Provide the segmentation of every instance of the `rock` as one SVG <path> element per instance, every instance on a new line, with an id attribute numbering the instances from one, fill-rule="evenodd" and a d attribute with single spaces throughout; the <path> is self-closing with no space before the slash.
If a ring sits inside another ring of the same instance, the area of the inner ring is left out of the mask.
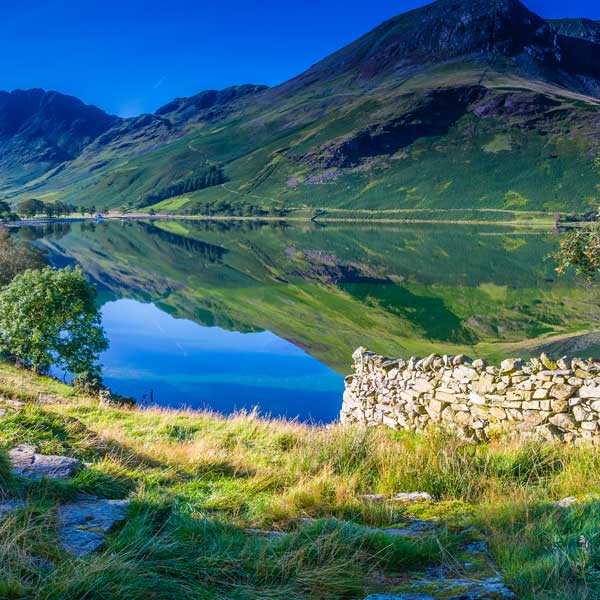
<path id="1" fill-rule="evenodd" d="M 568 497 L 563 499 L 556 502 L 556 506 L 561 508 L 565 508 L 572 505 L 573 504 L 577 503 L 577 498 L 572 496 L 573 497 Z"/>
<path id="2" fill-rule="evenodd" d="M 92 497 L 81 497 L 74 502 L 60 506 L 58 510 L 58 537 L 63 548 L 75 556 L 80 557 L 99 549 L 104 543 L 105 535 L 118 523 L 125 519 L 129 500 L 105 500 Z"/>
<path id="3" fill-rule="evenodd" d="M 521 359 L 515 358 L 517 359 L 507 359 L 503 361 L 500 366 L 500 370 L 502 374 L 508 374 L 512 373 L 521 368 L 523 364 Z"/>
<path id="4" fill-rule="evenodd" d="M 434 500 L 430 494 L 426 492 L 411 492 L 409 493 L 398 493 L 391 496 L 390 500 L 397 502 L 415 502 L 426 501 L 433 502 Z"/>
<path id="5" fill-rule="evenodd" d="M 555 399 L 560 400 L 568 400 L 575 392 L 575 388 L 569 385 L 565 384 L 555 384 L 550 390 L 550 396 Z"/>
<path id="6" fill-rule="evenodd" d="M 576 427 L 576 423 L 575 419 L 571 416 L 563 413 L 559 413 L 549 418 L 549 422 L 554 425 L 563 429 L 571 429 Z"/>
<path id="7" fill-rule="evenodd" d="M 542 353 L 540 357 L 540 360 L 543 366 L 548 370 L 557 370 L 558 366 L 556 362 L 552 361 L 546 353 Z"/>
<path id="8" fill-rule="evenodd" d="M 467 357 L 463 354 L 458 354 L 460 355 L 455 356 L 452 361 L 452 365 L 455 367 L 463 364 L 463 363 L 467 361 Z"/>
<path id="9" fill-rule="evenodd" d="M 17 510 L 25 506 L 25 502 L 20 500 L 0 500 L 0 520 L 8 516 Z"/>
<path id="10" fill-rule="evenodd" d="M 410 537 L 421 537 L 432 533 L 432 531 L 436 528 L 436 524 L 431 522 L 415 519 L 404 527 L 396 528 L 380 529 L 381 532 L 391 536 Z"/>
<path id="11" fill-rule="evenodd" d="M 591 398 L 596 399 L 600 398 L 600 387 L 582 386 L 579 390 L 579 396 L 582 398 L 589 399 Z"/>
<path id="12" fill-rule="evenodd" d="M 41 455 L 36 453 L 34 447 L 28 444 L 21 444 L 8 452 L 8 456 L 12 466 L 13 472 L 17 475 L 34 479 L 46 477 L 54 479 L 65 479 L 70 477 L 77 473 L 82 467 L 81 462 L 76 459 L 64 456 Z"/>

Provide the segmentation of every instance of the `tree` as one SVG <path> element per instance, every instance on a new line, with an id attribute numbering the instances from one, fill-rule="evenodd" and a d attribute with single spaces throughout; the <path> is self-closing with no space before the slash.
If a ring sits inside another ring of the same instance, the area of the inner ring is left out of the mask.
<path id="1" fill-rule="evenodd" d="M 561 241 L 559 249 L 553 256 L 557 264 L 556 271 L 559 275 L 563 275 L 569 268 L 574 268 L 577 275 L 583 277 L 586 282 L 591 283 L 596 277 L 600 269 L 600 211 L 596 214 L 594 222 L 583 227 L 574 227 Z M 600 155 L 595 160 L 595 171 L 600 175 Z M 593 217 L 593 213 L 588 213 L 578 220 L 589 220 Z M 570 221 L 578 221 L 576 214 Z M 598 190 L 600 193 L 600 185 L 597 185 Z"/>
<path id="2" fill-rule="evenodd" d="M 44 203 L 38 199 L 32 198 L 20 202 L 17 204 L 16 208 L 17 214 L 25 216 L 32 217 L 44 211 L 45 207 Z"/>
<path id="3" fill-rule="evenodd" d="M 93 370 L 100 353 L 109 346 L 101 324 L 101 317 L 96 302 L 96 290 L 89 283 L 79 267 L 56 270 L 47 267 L 42 270 L 28 270 L 16 276 L 13 281 L 0 292 L 0 342 L 7 353 L 39 372 L 47 372 L 52 365 L 66 369 L 75 374 Z"/>
<path id="4" fill-rule="evenodd" d="M 53 218 L 57 213 L 56 207 L 55 203 L 49 202 L 42 202 L 44 215 L 45 213 L 48 218 Z"/>
<path id="5" fill-rule="evenodd" d="M 16 275 L 28 269 L 42 269 L 45 263 L 42 251 L 30 244 L 18 241 L 15 237 L 10 235 L 6 229 L 0 227 L 0 287 L 4 286 L 11 282 Z"/>
<path id="6" fill-rule="evenodd" d="M 581 228 L 576 228 L 569 232 L 565 238 L 561 241 L 559 249 L 554 256 L 557 263 L 556 271 L 560 275 L 564 274 L 568 268 L 574 268 L 577 275 L 583 277 L 588 283 L 593 281 L 600 269 L 600 223 L 595 223 Z"/>

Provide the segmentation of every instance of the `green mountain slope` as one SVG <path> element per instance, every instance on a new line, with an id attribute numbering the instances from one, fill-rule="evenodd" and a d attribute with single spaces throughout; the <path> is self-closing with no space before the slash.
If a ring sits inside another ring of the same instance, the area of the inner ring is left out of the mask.
<path id="1" fill-rule="evenodd" d="M 546 22 L 516 0 L 442 0 L 396 17 L 287 82 L 271 89 L 251 85 L 174 101 L 154 114 L 119 122 L 86 147 L 80 155 L 24 185 L 14 186 L 5 194 L 15 200 L 35 194 L 89 205 L 154 209 L 191 213 L 240 210 L 240 206 L 283 207 L 333 207 L 347 209 L 471 208 L 558 211 L 585 210 L 598 204 L 597 177 L 594 168 L 600 122 L 600 44 L 572 24 Z"/>

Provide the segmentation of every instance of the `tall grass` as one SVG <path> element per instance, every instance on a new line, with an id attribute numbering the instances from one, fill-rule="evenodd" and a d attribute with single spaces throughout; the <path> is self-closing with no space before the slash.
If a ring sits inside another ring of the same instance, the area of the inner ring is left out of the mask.
<path id="1" fill-rule="evenodd" d="M 225 418 L 213 414 L 159 410 L 141 411 L 101 407 L 90 399 L 57 396 L 60 402 L 43 406 L 29 404 L 3 418 L 0 433 L 0 495 L 28 500 L 29 506 L 0 523 L 0 598 L 62 599 L 179 598 L 360 598 L 385 587 L 382 582 L 402 578 L 444 561 L 459 564 L 462 545 L 470 539 L 486 538 L 497 566 L 521 598 L 600 598 L 600 503 L 584 496 L 600 491 L 600 455 L 592 449 L 499 440 L 478 447 L 446 434 L 419 435 L 338 425 L 322 429 L 283 421 L 264 421 L 252 413 Z M 53 526 L 57 504 L 82 492 L 109 498 L 133 498 L 125 526 L 108 537 L 106 550 L 79 561 L 60 549 Z M 31 482 L 11 476 L 3 449 L 26 440 L 46 452 L 64 453 L 85 460 L 89 466 L 69 482 Z M 379 531 L 416 517 L 438 522 L 438 529 L 421 539 L 393 538 Z M 365 494 L 390 494 L 415 491 L 430 492 L 437 501 L 412 505 L 366 500 Z M 554 501 L 573 494 L 583 501 L 566 509 L 558 508 Z"/>

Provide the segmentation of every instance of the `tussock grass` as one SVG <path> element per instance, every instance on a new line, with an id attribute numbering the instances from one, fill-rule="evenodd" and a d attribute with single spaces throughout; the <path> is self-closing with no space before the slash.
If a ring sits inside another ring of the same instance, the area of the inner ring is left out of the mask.
<path id="1" fill-rule="evenodd" d="M 405 577 L 440 562 L 458 566 L 462 546 L 471 539 L 487 539 L 496 565 L 521 598 L 600 598 L 600 503 L 590 498 L 563 510 L 555 506 L 556 499 L 600 492 L 600 455 L 592 449 L 498 440 L 478 447 L 444 434 L 417 435 L 336 425 L 327 428 L 311 427 L 292 422 L 262 420 L 255 414 L 240 414 L 225 418 L 213 414 L 152 409 L 143 411 L 99 406 L 95 400 L 74 396 L 69 388 L 53 383 L 56 402 L 42 405 L 31 403 L 4 417 L 0 427 L 0 495 L 28 500 L 28 506 L 0 523 L 0 598 L 63 599 L 170 598 L 244 599 L 323 598 L 360 598 L 381 588 L 385 580 Z M 81 492 L 133 500 L 125 526 L 109 535 L 106 550 L 79 561 L 65 554 L 55 540 L 54 517 L 57 504 Z M 28 441 L 43 451 L 77 456 L 89 466 L 69 482 L 29 482 L 11 475 L 4 452 L 14 444 Z M 398 526 L 415 517 L 439 522 L 435 532 L 418 539 L 390 537 L 379 529 Z M 424 490 L 437 498 L 435 503 L 408 505 L 365 500 L 364 494 L 389 494 Z M 51 384 L 22 371 L 10 376 L 22 378 L 20 389 Z M 53 561 L 54 570 L 45 569 L 43 561 Z"/>

